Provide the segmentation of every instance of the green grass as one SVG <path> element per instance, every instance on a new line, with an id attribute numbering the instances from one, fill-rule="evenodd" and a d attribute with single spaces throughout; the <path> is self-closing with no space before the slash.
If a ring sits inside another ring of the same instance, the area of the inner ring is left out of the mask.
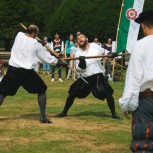
<path id="1" fill-rule="evenodd" d="M 121 95 L 123 90 L 124 82 L 115 82 L 111 84 L 115 90 L 114 96 L 116 104 L 116 113 L 123 119 L 120 121 L 112 120 L 111 116 L 110 111 L 107 105 L 106 101 L 100 101 L 96 99 L 91 95 L 84 99 L 76 99 L 68 114 L 68 117 L 59 119 L 54 117 L 57 113 L 61 112 L 65 103 L 66 98 L 69 87 L 73 81 L 71 80 L 65 81 L 62 83 L 56 81 L 52 83 L 49 77 L 42 76 L 48 87 L 47 94 L 47 116 L 54 122 L 51 124 L 41 124 L 39 121 L 39 110 L 37 102 L 37 95 L 28 94 L 23 88 L 20 88 L 16 95 L 12 97 L 7 97 L 4 102 L 0 109 L 0 153 L 130 153 L 129 148 L 131 137 L 130 121 L 125 119 L 122 114 L 118 104 L 118 100 Z"/>

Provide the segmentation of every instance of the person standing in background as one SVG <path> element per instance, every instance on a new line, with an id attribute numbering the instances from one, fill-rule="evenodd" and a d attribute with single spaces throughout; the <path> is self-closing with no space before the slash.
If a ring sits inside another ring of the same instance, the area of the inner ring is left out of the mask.
<path id="1" fill-rule="evenodd" d="M 106 58 L 105 68 L 106 70 L 106 75 L 108 76 L 108 80 L 111 81 L 112 79 L 111 74 L 111 70 L 112 64 L 111 66 L 112 60 L 111 58 Z M 109 51 L 111 51 L 107 54 L 112 54 L 112 40 L 110 37 L 107 41 L 107 43 L 102 47 L 105 49 Z"/>
<path id="2" fill-rule="evenodd" d="M 69 38 L 70 39 L 66 40 L 65 45 L 65 57 L 70 57 L 70 50 L 73 45 L 74 47 L 74 42 L 73 38 L 74 40 L 73 34 L 70 34 Z M 68 74 L 69 69 L 70 68 L 66 67 L 66 79 L 70 78 L 69 77 Z M 69 65 L 72 65 L 72 61 L 71 62 L 70 60 Z M 70 71 L 70 73 L 71 73 L 71 72 Z"/>
<path id="3" fill-rule="evenodd" d="M 60 37 L 59 33 L 56 32 L 54 36 L 56 38 L 52 41 L 51 42 L 51 49 L 53 49 L 57 54 L 58 52 L 59 56 L 61 56 L 63 51 L 64 51 L 64 43 L 60 38 Z M 63 66 L 58 65 L 57 68 L 58 66 L 58 81 L 63 82 L 62 78 L 61 77 L 62 73 L 61 68 Z M 54 77 L 56 66 L 52 66 L 52 68 L 51 73 L 52 73 L 51 77 L 52 77 L 51 81 L 54 82 L 55 78 L 54 80 Z"/>
<path id="4" fill-rule="evenodd" d="M 98 44 L 101 48 L 102 46 L 100 42 L 99 43 L 98 37 L 94 37 L 94 43 Z"/>
<path id="5" fill-rule="evenodd" d="M 43 70 L 43 74 L 47 74 L 50 75 L 49 71 L 50 73 L 50 64 L 46 64 L 44 63 L 42 68 Z M 45 45 L 49 47 L 51 47 L 51 45 L 48 41 L 48 39 L 49 38 L 45 37 L 43 39 Z M 49 52 L 45 46 L 46 51 L 50 54 L 50 50 Z"/>
<path id="6" fill-rule="evenodd" d="M 1 82 L 3 78 L 6 73 L 1 60 L 0 61 L 0 82 Z"/>
<path id="7" fill-rule="evenodd" d="M 78 31 L 76 33 L 76 40 L 78 37 L 81 33 L 82 32 Z"/>
<path id="8" fill-rule="evenodd" d="M 77 39 L 75 39 L 74 42 L 74 46 L 71 47 L 70 52 L 70 57 L 73 57 L 71 58 L 75 57 L 75 55 L 79 49 L 79 45 Z M 74 68 L 75 71 L 76 69 L 75 63 L 72 59 L 72 61 L 70 61 L 70 66 Z M 71 74 L 71 69 L 69 69 L 67 78 L 69 78 Z M 73 79 L 76 80 L 76 75 L 74 72 L 73 77 Z"/>

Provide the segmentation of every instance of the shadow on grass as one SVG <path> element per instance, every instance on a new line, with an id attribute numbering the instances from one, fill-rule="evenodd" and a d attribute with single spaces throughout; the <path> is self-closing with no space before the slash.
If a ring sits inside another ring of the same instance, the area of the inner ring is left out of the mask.
<path id="1" fill-rule="evenodd" d="M 87 111 L 83 111 L 85 112 L 81 112 L 74 114 L 68 114 L 68 117 L 79 117 L 92 116 L 97 117 L 110 118 L 111 116 L 111 114 L 106 114 L 105 112 L 101 112 Z M 0 121 L 15 120 L 27 119 L 30 120 L 39 120 L 40 115 L 36 113 L 37 114 L 31 113 L 30 114 L 20 115 L 22 116 L 10 117 L 0 117 Z M 51 112 L 50 113 L 46 113 L 47 116 L 50 117 L 55 117 L 55 114 Z"/>
<path id="2" fill-rule="evenodd" d="M 0 117 L 0 121 L 4 121 L 13 120 L 19 120 L 23 119 L 34 120 L 39 120 L 40 115 L 38 114 L 27 114 L 23 115 L 14 117 L 2 117 L 4 118 Z"/>
<path id="3" fill-rule="evenodd" d="M 83 111 L 85 112 L 80 112 L 76 114 L 70 115 L 68 116 L 73 116 L 78 117 L 76 116 L 80 117 L 85 116 L 89 116 L 102 117 L 107 117 L 105 118 L 109 117 L 110 119 L 111 115 L 109 114 L 104 113 L 106 112 L 101 112 L 87 111 Z"/>

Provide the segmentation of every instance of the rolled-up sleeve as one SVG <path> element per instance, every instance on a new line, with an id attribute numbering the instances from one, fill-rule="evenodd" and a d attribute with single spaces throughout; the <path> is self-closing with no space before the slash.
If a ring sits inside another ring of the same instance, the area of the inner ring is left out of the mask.
<path id="1" fill-rule="evenodd" d="M 139 45 L 137 45 L 134 51 L 131 56 L 128 67 L 126 77 L 125 86 L 122 98 L 119 99 L 119 104 L 123 112 L 129 111 L 133 111 L 137 109 L 138 105 L 138 101 L 140 89 L 140 85 L 143 77 L 143 63 L 140 57 L 141 52 L 140 49 Z"/>

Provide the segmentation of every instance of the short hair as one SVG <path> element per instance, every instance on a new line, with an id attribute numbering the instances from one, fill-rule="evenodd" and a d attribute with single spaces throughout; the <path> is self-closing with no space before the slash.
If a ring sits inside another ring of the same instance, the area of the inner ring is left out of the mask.
<path id="1" fill-rule="evenodd" d="M 147 10 L 149 11 L 145 11 L 139 14 L 139 17 L 135 19 L 135 22 L 138 23 L 143 23 L 148 26 L 153 26 L 153 11 Z"/>
<path id="2" fill-rule="evenodd" d="M 32 24 L 30 25 L 29 25 L 26 31 L 28 34 L 32 34 L 33 33 L 38 34 L 39 33 L 39 29 L 36 25 Z"/>
<path id="3" fill-rule="evenodd" d="M 83 35 L 87 38 L 88 38 L 86 34 L 82 33 L 81 33 L 77 36 Z"/>

